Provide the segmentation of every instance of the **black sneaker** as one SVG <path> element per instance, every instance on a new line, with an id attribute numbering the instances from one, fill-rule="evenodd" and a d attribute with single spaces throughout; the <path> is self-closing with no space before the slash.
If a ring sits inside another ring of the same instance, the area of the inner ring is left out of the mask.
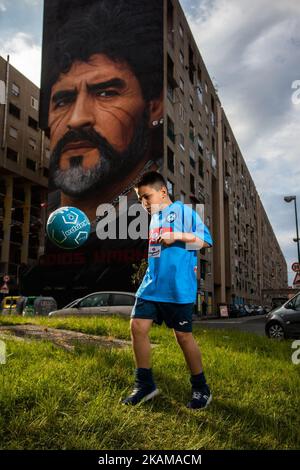
<path id="1" fill-rule="evenodd" d="M 192 389 L 192 397 L 191 401 L 187 404 L 187 407 L 193 409 L 204 409 L 209 405 L 212 400 L 212 395 L 208 386 L 206 384 L 206 386 L 201 389 L 202 390 L 196 389 Z"/>
<path id="2" fill-rule="evenodd" d="M 123 400 L 122 399 L 122 404 L 125 405 L 137 405 L 137 404 L 145 402 L 152 399 L 160 393 L 158 389 L 157 390 L 156 385 L 152 386 L 154 387 L 148 388 L 150 387 L 140 386 L 136 386 L 133 391 L 128 397 Z"/>

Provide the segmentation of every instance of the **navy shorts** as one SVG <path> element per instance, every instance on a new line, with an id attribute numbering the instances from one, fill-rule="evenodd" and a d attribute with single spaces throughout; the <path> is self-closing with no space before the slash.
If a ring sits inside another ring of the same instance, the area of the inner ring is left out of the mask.
<path id="1" fill-rule="evenodd" d="M 189 303 L 183 304 L 151 301 L 140 298 L 136 298 L 136 300 L 131 314 L 131 318 L 148 319 L 153 320 L 154 323 L 160 325 L 165 321 L 166 326 L 180 332 L 192 332 L 192 318 L 194 311 L 194 303 Z"/>

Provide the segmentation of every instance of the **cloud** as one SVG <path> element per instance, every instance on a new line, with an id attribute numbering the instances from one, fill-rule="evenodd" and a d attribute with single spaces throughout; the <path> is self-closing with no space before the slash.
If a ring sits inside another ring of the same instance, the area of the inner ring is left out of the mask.
<path id="1" fill-rule="evenodd" d="M 8 54 L 10 55 L 10 61 L 12 65 L 29 79 L 38 86 L 40 86 L 41 62 L 41 47 L 35 43 L 30 35 L 25 33 L 19 32 L 10 40 L 5 41 L 0 47 L 0 53 L 5 59 Z"/>
<path id="2" fill-rule="evenodd" d="M 4 13 L 5 11 L 6 13 L 7 9 L 6 5 L 2 2 L 0 2 L 0 12 Z"/>

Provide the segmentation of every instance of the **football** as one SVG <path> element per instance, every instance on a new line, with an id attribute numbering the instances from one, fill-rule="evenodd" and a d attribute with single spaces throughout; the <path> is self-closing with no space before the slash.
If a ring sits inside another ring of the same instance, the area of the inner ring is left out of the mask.
<path id="1" fill-rule="evenodd" d="M 90 221 L 84 212 L 74 207 L 61 207 L 50 214 L 47 222 L 46 231 L 49 239 L 57 246 L 61 248 L 70 250 L 75 249 L 83 245 L 88 239 L 90 232 Z"/>

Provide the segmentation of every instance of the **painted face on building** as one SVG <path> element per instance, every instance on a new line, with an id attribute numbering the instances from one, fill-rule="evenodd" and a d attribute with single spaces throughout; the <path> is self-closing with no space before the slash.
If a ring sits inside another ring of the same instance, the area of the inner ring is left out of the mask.
<path id="1" fill-rule="evenodd" d="M 102 54 L 95 54 L 86 62 L 74 62 L 68 72 L 60 75 L 59 80 L 52 86 L 49 111 L 50 143 L 51 152 L 50 167 L 50 180 L 54 187 L 71 197 L 79 198 L 108 186 L 113 182 L 125 180 L 139 162 L 148 161 L 149 134 L 152 123 L 162 117 L 162 99 L 146 103 L 143 97 L 139 81 L 127 64 L 114 61 Z"/>

